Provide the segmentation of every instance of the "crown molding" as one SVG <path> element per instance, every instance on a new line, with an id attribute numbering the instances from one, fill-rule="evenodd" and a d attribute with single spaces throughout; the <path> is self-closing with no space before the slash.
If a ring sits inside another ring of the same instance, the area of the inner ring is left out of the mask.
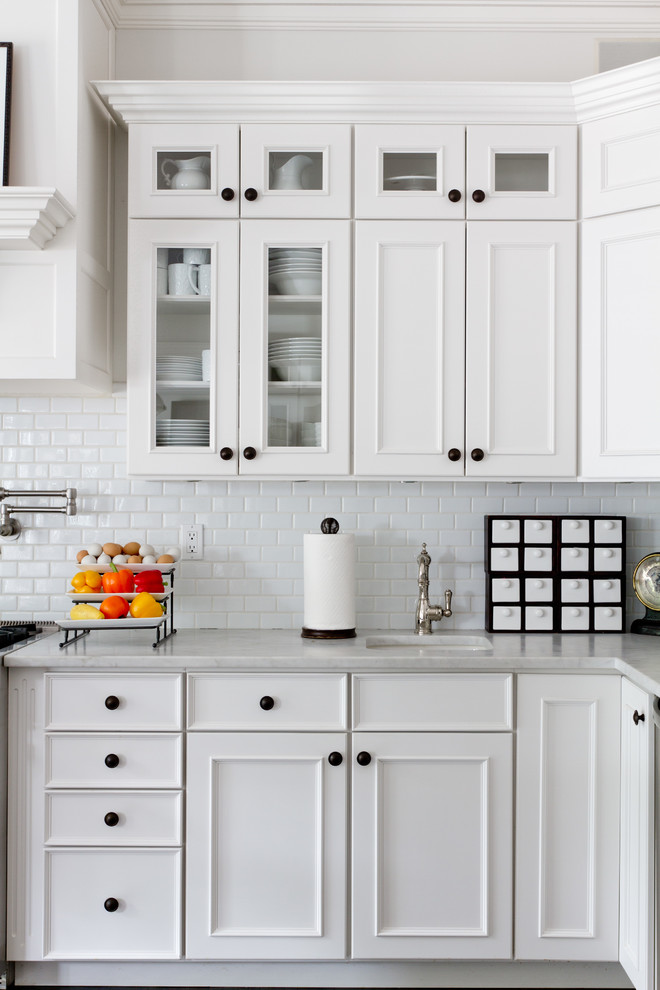
<path id="1" fill-rule="evenodd" d="M 354 123 L 383 121 L 485 123 L 505 122 L 530 123 L 576 123 L 574 100 L 570 83 L 478 83 L 275 81 L 227 82 L 223 81 L 112 81 L 91 82 L 111 115 L 119 124 L 174 122 L 179 123 L 241 121 L 267 121 L 290 122 L 310 120 Z"/>
<path id="2" fill-rule="evenodd" d="M 42 249 L 55 235 L 58 228 L 62 228 L 75 214 L 73 208 L 55 188 L 27 187 L 9 186 L 0 188 L 0 247 L 4 250 Z"/>
<path id="3" fill-rule="evenodd" d="M 101 0 L 113 25 L 120 29 L 316 30 L 389 30 L 426 31 L 430 30 L 530 32 L 534 31 L 585 32 L 602 36 L 640 38 L 660 36 L 660 6 L 656 0 L 286 0 L 116 0 Z"/>
<path id="4" fill-rule="evenodd" d="M 572 86 L 577 122 L 582 123 L 613 114 L 660 104 L 660 58 L 654 58 L 575 81 Z"/>

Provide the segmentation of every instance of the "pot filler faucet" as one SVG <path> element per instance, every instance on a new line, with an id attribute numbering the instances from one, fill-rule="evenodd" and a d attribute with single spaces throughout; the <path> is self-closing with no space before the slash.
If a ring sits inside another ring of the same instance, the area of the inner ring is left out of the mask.
<path id="1" fill-rule="evenodd" d="M 432 622 L 438 622 L 444 617 L 452 616 L 451 606 L 452 590 L 445 590 L 445 607 L 429 604 L 428 592 L 429 584 L 429 566 L 432 560 L 426 549 L 426 544 L 423 542 L 421 551 L 416 560 L 419 566 L 418 577 L 419 591 L 415 615 L 415 633 L 419 635 L 432 635 Z"/>

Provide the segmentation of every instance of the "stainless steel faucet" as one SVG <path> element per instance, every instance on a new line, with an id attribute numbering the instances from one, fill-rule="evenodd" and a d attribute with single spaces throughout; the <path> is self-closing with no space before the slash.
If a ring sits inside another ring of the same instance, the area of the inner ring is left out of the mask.
<path id="1" fill-rule="evenodd" d="M 419 591 L 415 616 L 415 633 L 421 635 L 432 635 L 432 622 L 438 622 L 444 617 L 452 616 L 451 606 L 452 590 L 445 590 L 445 607 L 430 605 L 428 596 L 429 580 L 429 566 L 432 560 L 426 549 L 426 544 L 423 542 L 421 551 L 416 560 L 419 566 L 418 577 Z"/>

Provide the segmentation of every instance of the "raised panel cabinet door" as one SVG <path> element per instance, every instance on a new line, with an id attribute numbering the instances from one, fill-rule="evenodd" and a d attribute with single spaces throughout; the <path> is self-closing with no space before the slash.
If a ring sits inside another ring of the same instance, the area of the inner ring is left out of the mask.
<path id="1" fill-rule="evenodd" d="M 440 219 L 462 219 L 465 215 L 465 129 L 463 125 L 416 124 L 358 124 L 355 128 L 355 214 L 357 218 Z"/>
<path id="2" fill-rule="evenodd" d="M 242 218 L 349 218 L 351 213 L 351 129 L 349 124 L 278 123 L 274 124 L 246 124 L 241 127 L 241 184 L 240 209 Z"/>
<path id="3" fill-rule="evenodd" d="M 581 191 L 582 217 L 589 217 L 628 210 L 655 206 L 660 199 L 660 106 L 651 106 L 643 109 L 610 115 L 584 124 L 581 129 Z"/>
<path id="4" fill-rule="evenodd" d="M 512 951 L 512 735 L 496 733 L 353 733 L 352 956 L 356 959 L 510 959 Z"/>
<path id="5" fill-rule="evenodd" d="M 518 676 L 517 708 L 516 837 L 516 916 L 515 941 L 517 959 L 550 959 L 576 961 L 618 960 L 620 677 L 590 673 L 562 675 L 525 674 Z"/>
<path id="6" fill-rule="evenodd" d="M 577 127 L 573 125 L 497 125 L 470 125 L 467 130 L 467 172 L 466 193 L 468 219 L 555 220 L 577 218 Z"/>
<path id="7" fill-rule="evenodd" d="M 355 304 L 354 435 L 355 474 L 362 475 L 461 477 L 464 473 L 464 347 L 465 224 L 460 221 L 364 221 L 356 222 Z"/>
<path id="8" fill-rule="evenodd" d="M 293 475 L 297 477 L 347 475 L 350 469 L 350 314 L 351 268 L 350 222 L 346 220 L 243 220 L 241 226 L 240 433 L 239 470 L 244 475 Z"/>
<path id="9" fill-rule="evenodd" d="M 466 414 L 466 473 L 471 476 L 516 478 L 531 477 L 575 477 L 577 468 L 576 369 L 576 230 L 573 222 L 494 222 L 468 224 L 467 273 Z"/>
<path id="10" fill-rule="evenodd" d="M 581 239 L 581 454 L 580 475 L 585 478 L 647 479 L 660 477 L 660 434 L 657 428 L 657 419 L 649 407 L 657 390 L 657 369 L 660 362 L 660 335 L 658 331 L 658 314 L 660 310 L 660 207 L 583 221 Z"/>
<path id="11" fill-rule="evenodd" d="M 137 220 L 129 221 L 127 394 L 128 398 L 128 469 L 130 476 L 145 476 L 195 478 L 238 474 L 238 337 L 239 331 L 238 220 Z"/>
<path id="12" fill-rule="evenodd" d="M 186 957 L 190 959 L 342 959 L 345 952 L 346 846 L 346 803 L 347 739 L 343 733 L 201 733 L 188 736 Z"/>
<path id="13" fill-rule="evenodd" d="M 654 743 L 653 698 L 624 677 L 622 681 L 621 734 L 621 807 L 619 959 L 636 990 L 653 990 L 654 930 L 654 779 L 655 748 Z"/>

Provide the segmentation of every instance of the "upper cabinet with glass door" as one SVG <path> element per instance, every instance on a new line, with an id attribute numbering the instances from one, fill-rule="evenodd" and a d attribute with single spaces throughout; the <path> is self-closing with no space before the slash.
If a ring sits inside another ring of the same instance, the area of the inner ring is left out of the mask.
<path id="1" fill-rule="evenodd" d="M 364 124 L 355 127 L 355 214 L 358 219 L 463 219 L 465 214 L 465 129 L 463 125 Z"/>
<path id="2" fill-rule="evenodd" d="M 577 129 L 571 125 L 498 125 L 475 125 L 467 127 L 466 211 L 468 219 L 518 219 L 522 220 L 553 219 L 575 219 L 577 215 Z"/>
<path id="3" fill-rule="evenodd" d="M 348 218 L 351 214 L 351 127 L 345 124 L 247 124 L 241 127 L 241 216 L 260 218 Z"/>

